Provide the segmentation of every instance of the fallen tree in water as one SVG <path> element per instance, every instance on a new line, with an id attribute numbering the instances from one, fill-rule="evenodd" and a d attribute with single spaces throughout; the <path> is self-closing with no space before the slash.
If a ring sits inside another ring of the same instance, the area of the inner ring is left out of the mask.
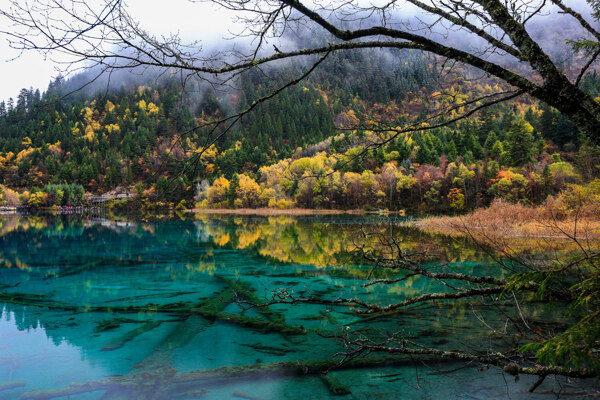
<path id="1" fill-rule="evenodd" d="M 277 303 L 311 303 L 327 305 L 332 313 L 317 317 L 332 325 L 342 322 L 344 330 L 336 334 L 322 333 L 340 341 L 344 353 L 332 364 L 323 364 L 320 371 L 357 365 L 370 366 L 363 356 L 375 353 L 390 353 L 380 356 L 391 362 L 389 356 L 414 362 L 422 359 L 492 366 L 512 375 L 526 374 L 539 376 L 541 382 L 547 375 L 562 375 L 579 378 L 595 376 L 594 360 L 596 345 L 594 341 L 595 313 L 586 319 L 578 299 L 593 294 L 596 290 L 594 280 L 599 253 L 589 249 L 568 259 L 563 258 L 554 263 L 531 263 L 526 259 L 507 256 L 496 261 L 501 269 L 486 274 L 474 269 L 469 272 L 461 267 L 427 264 L 402 250 L 402 243 L 388 238 L 389 252 L 384 245 L 373 248 L 359 247 L 360 253 L 376 268 L 390 273 L 375 275 L 388 277 L 362 281 L 352 289 L 369 288 L 379 285 L 390 288 L 389 304 L 369 302 L 369 297 L 333 297 L 335 292 L 320 289 L 312 292 L 312 297 L 304 297 L 290 291 L 279 291 L 273 301 L 265 304 L 248 285 L 236 280 L 221 278 L 223 286 L 211 296 L 184 302 L 111 307 L 104 305 L 90 307 L 56 302 L 51 295 L 33 295 L 11 292 L 17 287 L 5 285 L 2 289 L 2 299 L 12 303 L 78 312 L 140 313 L 140 320 L 118 317 L 98 323 L 97 330 L 112 329 L 122 323 L 137 323 L 142 325 L 129 330 L 123 329 L 118 336 L 105 346 L 105 350 L 125 346 L 134 339 L 166 322 L 178 324 L 162 327 L 159 336 L 168 328 L 174 328 L 147 358 L 137 363 L 127 376 L 58 388 L 56 393 L 44 391 L 45 395 L 83 390 L 106 390 L 105 399 L 123 397 L 121 391 L 140 393 L 144 386 L 175 391 L 162 397 L 169 398 L 204 389 L 213 382 L 220 382 L 219 371 L 229 378 L 243 379 L 269 372 L 269 365 L 282 376 L 298 374 L 298 363 L 303 372 L 312 368 L 303 362 L 263 364 L 236 369 L 179 372 L 174 370 L 170 350 L 183 348 L 199 332 L 215 321 L 227 322 L 264 332 L 277 332 L 285 336 L 309 333 L 298 322 L 288 323 L 280 312 L 267 306 Z M 439 332 L 429 346 L 424 346 L 425 334 L 414 332 L 399 336 L 393 332 L 400 323 L 385 332 L 389 337 L 376 337 L 363 329 L 369 325 L 376 326 L 378 318 L 392 320 L 406 312 L 423 319 L 422 308 L 445 305 L 448 311 L 461 302 L 471 307 L 498 307 L 514 301 L 512 309 L 502 307 L 499 311 L 506 314 L 508 330 L 488 320 L 485 314 L 478 316 L 491 332 L 486 338 L 489 348 L 464 351 L 465 347 L 439 339 L 448 337 L 449 333 Z M 550 326 L 544 316 L 530 313 L 526 306 L 535 303 L 536 309 L 553 299 L 567 305 L 574 304 L 572 317 L 581 318 L 579 325 L 570 321 Z M 402 290 L 411 287 L 402 283 L 413 277 L 420 277 L 444 284 L 443 289 L 421 291 L 417 284 L 409 295 Z M 227 306 L 235 302 L 252 308 L 257 314 L 225 312 Z M 267 353 L 290 357 L 283 347 L 262 346 L 255 348 Z M 340 388 L 333 379 L 323 379 L 332 392 L 344 392 L 342 381 Z M 577 276 L 589 279 L 588 286 L 577 286 Z M 577 335 L 584 331 L 585 336 L 575 336 L 575 340 L 587 347 L 573 347 L 573 332 Z M 311 315 L 297 316 L 297 322 L 314 318 L 314 306 Z M 592 309 L 597 306 L 593 295 L 584 306 Z M 318 343 L 313 335 L 304 336 L 308 344 Z M 558 354 L 552 348 L 568 349 L 570 353 Z M 352 322 L 340 314 L 351 314 L 357 318 Z M 543 362 L 545 355 L 563 357 Z M 152 314 L 160 314 L 162 321 L 152 321 Z M 496 339 L 503 339 L 508 345 L 504 348 Z M 586 359 L 578 358 L 587 353 L 592 355 Z M 43 396 L 30 391 L 27 396 Z"/>
<path id="2" fill-rule="evenodd" d="M 261 307 L 259 313 L 262 318 L 222 312 L 226 307 L 241 299 L 256 305 L 260 304 L 260 300 L 248 285 L 238 281 L 220 277 L 225 284 L 224 288 L 210 297 L 193 304 L 181 302 L 161 305 L 151 304 L 144 306 L 106 307 L 102 306 L 84 307 L 56 302 L 49 296 L 10 292 L 0 293 L 0 300 L 10 303 L 48 308 L 53 310 L 98 312 L 129 313 L 157 313 L 175 315 L 178 319 L 137 321 L 123 318 L 102 321 L 95 330 L 99 331 L 113 329 L 123 323 L 142 323 L 142 325 L 126 332 L 105 345 L 102 350 L 116 350 L 142 334 L 150 331 L 159 326 L 164 322 L 178 322 L 174 329 L 154 350 L 149 356 L 135 364 L 130 373 L 124 376 L 71 385 L 60 388 L 30 390 L 22 395 L 21 399 L 48 399 L 98 391 L 106 391 L 102 398 L 107 399 L 132 398 L 168 398 L 185 396 L 192 392 L 198 393 L 204 390 L 201 386 L 212 384 L 223 384 L 230 378 L 242 378 L 264 376 L 271 374 L 288 375 L 322 372 L 336 364 L 332 361 L 288 362 L 269 364 L 259 364 L 240 367 L 227 367 L 178 373 L 172 366 L 172 350 L 186 346 L 200 331 L 205 329 L 214 321 L 221 321 L 238 325 L 262 332 L 278 332 L 284 335 L 305 335 L 308 331 L 304 328 L 288 324 L 280 313 L 275 312 L 266 307 Z M 378 365 L 387 359 L 381 358 L 354 363 L 354 365 Z"/>
<path id="3" fill-rule="evenodd" d="M 74 383 L 64 387 L 47 389 L 33 389 L 21 395 L 20 400 L 50 400 L 55 398 L 99 391 L 106 391 L 114 393 L 129 393 L 132 397 L 124 398 L 170 398 L 191 390 L 206 389 L 211 387 L 229 384 L 232 379 L 243 380 L 268 379 L 309 375 L 322 375 L 333 369 L 340 370 L 400 366 L 419 365 L 424 362 L 430 364 L 461 361 L 472 361 L 484 364 L 492 363 L 503 368 L 505 372 L 512 375 L 531 374 L 544 377 L 553 373 L 572 377 L 587 378 L 596 376 L 593 371 L 582 372 L 558 367 L 543 369 L 519 366 L 508 362 L 501 363 L 489 356 L 470 356 L 457 352 L 432 351 L 431 349 L 380 349 L 372 348 L 373 351 L 386 351 L 399 354 L 361 357 L 342 362 L 334 359 L 302 361 L 287 361 L 262 364 L 257 364 L 180 372 L 169 366 L 154 369 L 127 376 L 105 379 L 78 384 Z M 335 394 L 346 394 L 347 388 L 336 379 L 325 378 L 324 384 Z M 152 393 L 154 397 L 140 397 L 143 386 Z"/>
<path id="4" fill-rule="evenodd" d="M 263 332 L 277 332 L 287 335 L 302 335 L 308 333 L 304 327 L 291 325 L 287 323 L 282 315 L 273 311 L 266 307 L 260 309 L 259 313 L 263 318 L 223 312 L 225 306 L 240 300 L 256 305 L 261 304 L 261 300 L 253 293 L 249 286 L 243 283 L 222 277 L 219 278 L 227 285 L 224 289 L 213 296 L 196 303 L 182 302 L 159 304 L 150 303 L 139 306 L 101 306 L 79 305 L 65 303 L 54 300 L 51 295 L 35 294 L 8 291 L 0 292 L 0 302 L 29 306 L 41 307 L 54 310 L 77 312 L 102 312 L 130 314 L 153 314 L 158 313 L 177 316 L 179 319 L 186 318 L 191 315 L 198 315 L 213 320 L 217 320 L 250 328 Z M 114 343 L 107 345 L 106 350 L 116 349 L 141 334 L 157 327 L 161 322 L 147 321 L 144 325 L 127 333 L 121 339 L 116 339 Z M 100 329 L 110 329 L 113 322 L 104 321 Z M 117 318 L 114 322 L 118 324 L 123 318 Z M 2 289 L 10 289 L 12 286 L 7 286 Z"/>
<path id="5" fill-rule="evenodd" d="M 488 276 L 476 270 L 468 274 L 444 264 L 428 263 L 426 254 L 409 254 L 403 245 L 401 237 L 363 228 L 355 242 L 356 252 L 371 265 L 373 271 L 380 270 L 391 271 L 397 275 L 393 278 L 369 280 L 361 285 L 364 289 L 377 285 L 389 288 L 389 292 L 402 294 L 403 283 L 418 277 L 442 284 L 442 290 L 415 294 L 387 304 L 372 302 L 360 296 L 348 297 L 317 296 L 284 288 L 274 291 L 263 305 L 286 304 L 321 304 L 327 307 L 348 307 L 366 323 L 406 312 L 418 304 L 443 304 L 450 308 L 462 304 L 470 306 L 474 317 L 500 342 L 491 342 L 480 348 L 471 343 L 460 348 L 444 348 L 445 341 L 438 341 L 439 346 L 425 345 L 400 330 L 354 328 L 354 323 L 328 337 L 337 341 L 344 350 L 342 363 L 373 353 L 399 354 L 411 356 L 431 356 L 441 360 L 454 360 L 499 368 L 509 375 L 536 375 L 539 379 L 529 390 L 534 391 L 550 374 L 575 378 L 592 378 L 600 376 L 600 241 L 579 229 L 578 211 L 573 211 L 573 229 L 565 229 L 559 218 L 550 219 L 548 229 L 553 229 L 561 239 L 562 252 L 554 253 L 554 259 L 520 251 L 494 236 L 494 231 L 487 237 L 479 231 L 473 232 L 467 222 L 463 227 L 463 234 L 492 259 L 498 275 Z M 504 316 L 502 321 L 488 321 L 485 314 L 478 314 L 475 308 L 479 305 L 493 307 Z M 540 311 L 552 305 L 559 311 L 540 317 Z"/>
<path id="6" fill-rule="evenodd" d="M 174 396 L 178 393 L 190 390 L 190 384 L 202 388 L 229 384 L 232 379 L 267 379 L 308 375 L 320 375 L 329 371 L 334 368 L 343 370 L 352 369 L 414 365 L 422 361 L 435 362 L 433 358 L 417 360 L 402 356 L 388 355 L 357 358 L 342 364 L 337 360 L 333 359 L 302 361 L 289 361 L 228 367 L 222 367 L 211 369 L 180 372 L 171 367 L 160 368 L 142 372 L 130 376 L 105 379 L 78 384 L 74 383 L 64 387 L 47 389 L 37 389 L 31 390 L 21 395 L 20 400 L 48 400 L 56 398 L 98 391 L 128 392 L 138 390 L 142 386 L 151 387 L 153 392 L 162 391 L 162 395 Z"/>

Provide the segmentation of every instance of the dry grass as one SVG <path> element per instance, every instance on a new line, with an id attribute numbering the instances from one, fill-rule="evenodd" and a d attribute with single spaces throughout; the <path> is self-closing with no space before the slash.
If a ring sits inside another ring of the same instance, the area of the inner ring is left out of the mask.
<path id="1" fill-rule="evenodd" d="M 564 240 L 573 242 L 572 238 L 576 238 L 583 242 L 600 241 L 600 213 L 597 208 L 589 205 L 583 206 L 576 211 L 567 212 L 551 201 L 537 208 L 529 207 L 519 204 L 512 204 L 501 201 L 494 201 L 490 207 L 476 210 L 466 215 L 460 216 L 452 216 L 431 217 L 413 222 L 417 227 L 426 232 L 442 234 L 453 236 L 471 236 L 479 241 L 516 243 L 530 240 L 537 245 Z"/>

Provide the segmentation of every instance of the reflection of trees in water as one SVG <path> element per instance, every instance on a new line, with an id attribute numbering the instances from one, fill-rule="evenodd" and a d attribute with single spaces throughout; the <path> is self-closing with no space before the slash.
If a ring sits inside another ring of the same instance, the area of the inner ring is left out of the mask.
<path id="1" fill-rule="evenodd" d="M 229 217 L 197 215 L 194 227 L 187 221 L 180 221 L 182 230 L 176 234 L 170 233 L 170 245 L 186 245 L 191 239 L 187 235 L 195 232 L 194 239 L 203 243 L 211 243 L 221 248 L 244 249 L 256 249 L 260 255 L 285 263 L 309 264 L 323 266 L 339 264 L 338 256 L 354 249 L 361 220 L 357 219 L 355 223 L 320 222 L 285 216 L 262 218 Z M 126 240 L 130 236 L 146 239 L 165 232 L 164 224 L 142 223 L 93 216 L 49 215 L 5 215 L 0 218 L 0 237 L 26 232 L 34 243 L 40 243 L 41 238 L 83 238 L 87 235 L 101 234 L 103 228 L 119 234 Z M 394 231 L 402 240 L 402 247 L 428 252 L 434 257 L 444 260 L 453 261 L 472 260 L 481 258 L 481 254 L 463 240 L 425 234 L 413 229 L 396 227 Z M 371 230 L 376 229 L 383 234 L 389 234 L 392 228 L 388 225 L 367 223 L 366 227 Z M 157 225 L 164 232 L 156 232 Z M 144 245 L 144 239 L 139 244 Z"/>
<path id="2" fill-rule="evenodd" d="M 355 249 L 362 239 L 359 234 L 360 228 L 378 232 L 384 235 L 395 234 L 400 240 L 402 248 L 421 253 L 427 253 L 430 257 L 438 260 L 454 262 L 459 261 L 480 261 L 486 259 L 482 252 L 471 246 L 463 239 L 456 239 L 422 233 L 415 229 L 383 224 L 371 224 L 361 225 L 359 219 L 354 223 L 345 223 L 310 221 L 285 216 L 264 218 L 216 217 L 204 215 L 196 215 L 197 229 L 203 240 L 209 240 L 221 247 L 237 249 L 256 249 L 261 256 L 280 262 L 313 265 L 320 267 L 346 265 L 348 261 L 354 261 L 348 255 Z"/>
<path id="3" fill-rule="evenodd" d="M 0 264 L 6 268 L 16 267 L 22 269 L 30 269 L 29 262 L 23 257 L 35 252 L 39 252 L 42 247 L 58 248 L 73 245 L 72 240 L 80 240 L 88 234 L 95 235 L 88 229 L 96 227 L 101 227 L 124 233 L 134 231 L 135 224 L 130 222 L 114 221 L 101 218 L 86 218 L 56 215 L 29 215 L 23 216 L 14 214 L 0 216 L 0 238 L 7 243 L 15 243 L 15 246 L 4 246 L 0 253 Z M 50 257 L 45 264 L 53 261 Z"/>
<path id="4" fill-rule="evenodd" d="M 211 281 L 228 281 L 214 274 L 236 275 L 238 263 L 257 261 L 256 254 L 263 258 L 251 270 L 247 267 L 235 280 L 244 287 L 244 282 L 273 287 L 295 283 L 297 288 L 308 288 L 312 293 L 329 299 L 347 292 L 365 302 L 384 304 L 396 302 L 423 293 L 448 290 L 438 282 L 410 275 L 399 285 L 360 286 L 366 281 L 370 267 L 361 265 L 350 253 L 361 230 L 359 224 L 313 221 L 286 217 L 282 218 L 200 218 L 194 221 L 123 224 L 116 230 L 104 223 L 95 223 L 80 219 L 35 219 L 15 223 L 26 228 L 13 229 L 1 238 L 9 245 L 0 250 L 2 258 L 18 254 L 29 267 L 28 271 L 0 270 L 0 283 L 22 282 L 18 287 L 3 287 L 3 294 L 20 292 L 32 294 L 18 299 L 0 298 L 5 304 L 4 312 L 14 312 L 16 326 L 21 330 L 42 326 L 55 343 L 65 340 L 81 348 L 91 358 L 102 357 L 98 349 L 102 346 L 118 348 L 145 332 L 154 332 L 166 320 L 176 319 L 175 327 L 192 314 L 193 304 L 203 312 L 194 311 L 207 320 L 221 319 L 250 329 L 283 332 L 294 330 L 319 328 L 331 332 L 348 327 L 352 330 L 399 330 L 408 338 L 418 338 L 423 344 L 462 348 L 467 340 L 471 350 L 481 344 L 482 350 L 490 340 L 499 341 L 503 338 L 485 331 L 476 316 L 485 313 L 487 324 L 499 325 L 503 316 L 496 308 L 504 305 L 474 303 L 469 300 L 418 304 L 384 315 L 353 315 L 350 306 L 342 304 L 323 311 L 317 304 L 285 305 L 277 309 L 286 321 L 272 321 L 245 316 L 225 315 L 222 308 L 207 307 L 219 298 L 233 299 L 231 292 L 199 294 L 202 288 Z M 420 234 L 416 231 L 372 224 L 362 226 L 362 232 L 369 230 L 368 246 L 378 248 L 377 237 L 396 236 L 402 249 L 440 259 L 461 262 L 448 268 L 473 275 L 482 275 L 482 257 L 473 248 L 466 248 L 461 241 Z M 128 288 L 138 285 L 156 288 L 150 298 L 131 292 L 129 299 L 114 303 L 109 302 L 124 294 L 114 285 L 122 285 Z M 107 344 L 107 336 L 94 330 L 105 325 L 117 324 L 118 338 Z M 548 310 L 532 308 L 525 311 L 530 318 L 550 321 Z M 176 284 L 168 288 L 177 291 L 190 290 L 190 297 L 172 297 L 173 292 L 159 290 L 168 280 Z M 312 339 L 298 341 L 295 346 L 308 354 L 314 349 Z M 260 284 L 243 273 L 258 273 L 262 280 Z M 308 264 L 273 268 L 278 263 Z M 67 236 L 54 232 L 80 232 L 79 236 Z M 77 238 L 77 252 L 69 248 L 69 243 Z M 395 271 L 387 271 L 385 277 L 398 276 Z M 37 303 L 48 309 L 24 306 Z M 349 258 L 352 262 L 342 267 L 341 263 Z M 95 333 L 100 339 L 88 340 Z M 14 243 L 18 252 L 10 253 Z M 9 276 L 16 278 L 9 282 L 4 279 Z M 263 260 L 273 260 L 267 265 Z"/>
<path id="5" fill-rule="evenodd" d="M 0 220 L 5 244 L 0 252 L 5 266 L 18 266 L 26 271 L 11 275 L 14 283 L 32 280 L 32 273 L 39 278 L 68 278 L 79 282 L 73 285 L 71 280 L 62 284 L 59 297 L 80 299 L 83 304 L 94 304 L 98 299 L 115 297 L 120 290 L 98 285 L 96 275 L 86 275 L 82 278 L 77 275 L 96 271 L 103 272 L 107 268 L 118 268 L 110 272 L 129 273 L 128 268 L 143 265 L 145 271 L 154 269 L 168 279 L 181 282 L 198 280 L 207 274 L 213 274 L 226 261 L 215 261 L 215 249 L 253 249 L 262 257 L 277 262 L 313 265 L 318 267 L 335 266 L 347 273 L 330 271 L 328 281 L 334 285 L 359 288 L 360 280 L 350 285 L 345 279 L 364 279 L 369 270 L 357 264 L 361 260 L 351 260 L 349 252 L 353 249 L 359 224 L 311 221 L 287 217 L 253 218 L 231 217 L 222 218 L 200 217 L 194 222 L 186 221 L 155 223 L 132 223 L 67 216 L 10 216 Z M 479 256 L 473 249 L 466 249 L 462 242 L 438 237 L 420 235 L 414 231 L 394 228 L 402 238 L 402 246 L 421 252 L 435 250 L 438 258 L 457 260 Z M 386 289 L 395 296 L 406 296 L 424 289 L 424 280 L 413 277 L 407 279 L 401 290 L 394 286 Z M 387 235 L 392 228 L 378 225 L 368 225 L 373 229 Z M 473 273 L 478 264 L 462 264 L 460 268 Z M 381 292 L 368 287 L 366 296 L 379 296 Z M 315 273 L 301 271 L 298 276 L 309 277 Z M 71 238 L 77 238 L 77 252 L 72 247 Z M 356 263 L 345 264 L 348 259 Z"/>
<path id="6" fill-rule="evenodd" d="M 63 295 L 91 303 L 104 296 L 114 296 L 116 291 L 109 288 L 102 288 L 94 284 L 97 277 L 92 273 L 130 273 L 134 267 L 143 267 L 145 271 L 155 271 L 168 280 L 184 282 L 201 281 L 206 274 L 214 274 L 219 267 L 229 267 L 227 259 L 220 257 L 216 250 L 249 250 L 272 263 L 289 263 L 321 267 L 334 266 L 334 270 L 325 273 L 332 284 L 347 285 L 342 279 L 365 279 L 369 269 L 360 265 L 364 260 L 352 256 L 351 252 L 360 241 L 360 224 L 346 221 L 339 223 L 335 220 L 324 222 L 287 217 L 251 218 L 198 216 L 195 221 L 182 221 L 134 223 L 76 216 L 11 216 L 1 220 L 5 245 L 0 251 L 4 267 L 17 267 L 23 270 L 22 274 L 12 274 L 11 284 L 30 280 L 32 273 L 45 278 L 71 276 L 77 280 L 80 273 L 89 273 L 78 285 L 65 285 Z M 387 236 L 393 231 L 399 239 L 402 247 L 418 253 L 427 253 L 429 257 L 448 261 L 483 260 L 482 255 L 461 240 L 421 234 L 414 230 L 392 226 L 367 224 L 362 227 Z M 402 289 L 391 287 L 387 289 L 397 295 L 406 295 L 423 289 L 423 280 L 415 277 L 407 279 Z M 474 273 L 481 267 L 479 263 L 463 262 L 457 268 L 466 273 Z M 307 276 L 316 274 L 303 269 L 298 275 Z M 370 245 L 377 246 L 373 240 Z"/>
<path id="7" fill-rule="evenodd" d="M 95 304 L 102 299 L 118 296 L 120 290 L 119 285 L 130 285 L 135 283 L 132 277 L 140 271 L 150 276 L 160 276 L 163 281 L 180 282 L 201 282 L 207 271 L 214 270 L 214 262 L 207 246 L 198 246 L 192 223 L 165 224 L 141 224 L 129 225 L 126 232 L 116 232 L 105 223 L 92 223 L 83 219 L 44 218 L 35 217 L 14 224 L 14 218 L 8 223 L 21 227 L 5 233 L 2 239 L 4 245 L 0 249 L 2 264 L 0 271 L 0 283 L 11 286 L 19 284 L 12 291 L 46 294 L 54 290 L 53 299 L 77 299 L 82 304 Z M 67 236 L 55 233 L 68 231 L 79 235 Z"/>

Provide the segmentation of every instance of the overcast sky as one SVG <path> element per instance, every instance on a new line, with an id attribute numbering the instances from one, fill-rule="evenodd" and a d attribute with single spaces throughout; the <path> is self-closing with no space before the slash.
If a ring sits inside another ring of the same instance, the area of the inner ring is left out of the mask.
<path id="1" fill-rule="evenodd" d="M 127 4 L 131 15 L 141 22 L 144 28 L 157 35 L 179 32 L 184 39 L 199 39 L 206 43 L 213 43 L 217 40 L 230 36 L 229 31 L 236 29 L 231 13 L 225 13 L 221 10 L 217 11 L 215 7 L 205 3 L 193 4 L 186 0 L 171 0 L 167 2 L 159 0 L 128 0 Z M 53 77 L 57 76 L 60 66 L 49 60 L 45 60 L 41 54 L 33 52 L 20 53 L 10 48 L 6 37 L 0 35 L 0 101 L 5 100 L 11 97 L 16 98 L 20 89 L 32 87 L 44 91 Z M 0 8 L 6 9 L 9 0 L 0 0 Z M 1 29 L 6 29 L 6 21 L 0 20 Z"/>
<path id="2" fill-rule="evenodd" d="M 187 0 L 126 0 L 130 15 L 148 31 L 158 36 L 178 32 L 185 41 L 201 40 L 206 49 L 217 43 L 221 44 L 224 37 L 232 38 L 232 33 L 240 32 L 242 26 L 234 21 L 235 15 L 233 11 L 226 11 L 209 2 L 191 2 Z M 9 47 L 7 38 L 0 34 L 0 102 L 11 97 L 16 98 L 20 89 L 32 87 L 44 91 L 52 78 L 58 75 L 60 66 L 49 60 L 45 60 L 42 55 L 34 52 L 19 53 Z M 557 38 L 551 35 L 553 27 L 549 25 L 542 25 L 541 38 L 546 45 L 559 45 L 563 48 L 565 38 Z M 414 8 L 402 6 L 399 12 L 401 17 L 409 17 L 415 13 Z M 589 10 L 584 0 L 572 0 L 572 6 L 578 6 L 583 10 Z M 387 3 L 388 0 L 356 0 L 360 3 Z M 0 16 L 0 31 L 9 29 L 7 21 L 3 21 Z M 0 9 L 8 9 L 9 0 L 0 0 Z M 88 4 L 107 0 L 86 0 Z M 30 3 L 37 0 L 17 0 Z M 304 0 L 309 3 L 315 0 Z M 557 17 L 551 16 L 558 21 Z"/>

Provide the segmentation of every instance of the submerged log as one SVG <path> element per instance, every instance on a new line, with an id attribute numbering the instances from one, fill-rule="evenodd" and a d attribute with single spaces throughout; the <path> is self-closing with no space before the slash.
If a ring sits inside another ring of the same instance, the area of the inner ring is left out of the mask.
<path id="1" fill-rule="evenodd" d="M 66 387 L 45 389 L 34 389 L 22 394 L 20 397 L 21 400 L 45 400 L 74 395 L 78 394 L 94 392 L 94 391 L 107 390 L 113 387 L 115 384 L 111 379 L 104 379 L 102 380 L 92 381 L 81 384 L 76 383 L 72 383 Z"/>
<path id="2" fill-rule="evenodd" d="M 337 379 L 328 374 L 329 375 L 321 375 L 321 379 L 329 391 L 333 395 L 346 395 L 351 393 L 351 391 Z"/>
<path id="3" fill-rule="evenodd" d="M 236 298 L 240 298 L 244 299 L 253 304 L 257 306 L 256 309 L 258 313 L 271 320 L 279 320 L 284 321 L 284 316 L 280 313 L 278 313 L 265 306 L 259 306 L 265 302 L 265 300 L 262 300 L 256 296 L 250 286 L 240 281 L 235 281 L 227 278 L 221 277 L 230 287 L 234 294 L 234 298 L 231 300 L 236 300 Z"/>
<path id="4" fill-rule="evenodd" d="M 258 352 L 276 355 L 279 356 L 283 356 L 287 354 L 292 352 L 296 352 L 297 350 L 289 348 L 286 346 L 279 346 L 265 345 L 258 343 L 253 344 L 240 344 L 243 346 L 251 348 Z"/>
<path id="5" fill-rule="evenodd" d="M 193 311 L 207 318 L 215 319 L 254 329 L 263 332 L 277 332 L 286 335 L 302 335 L 308 333 L 307 329 L 302 326 L 296 326 L 290 325 L 280 320 L 271 320 L 228 313 L 218 312 L 209 312 L 203 309 L 198 309 Z"/>
<path id="6" fill-rule="evenodd" d="M 248 400 L 262 400 L 258 397 L 252 396 L 242 392 L 238 391 L 234 391 L 232 395 L 232 397 Z"/>
<path id="7" fill-rule="evenodd" d="M 174 395 L 178 392 L 177 385 L 186 385 L 194 383 L 204 386 L 218 386 L 231 383 L 231 379 L 279 378 L 289 376 L 313 375 L 325 372 L 332 368 L 336 368 L 340 370 L 403 365 L 413 365 L 421 361 L 405 357 L 387 356 L 374 356 L 355 359 L 341 365 L 335 360 L 290 361 L 230 367 L 222 367 L 206 370 L 198 370 L 173 374 L 171 369 L 163 374 L 163 370 L 157 370 L 153 373 L 141 373 L 129 376 L 93 381 L 81 384 L 74 383 L 62 388 L 42 389 L 31 390 L 21 395 L 20 400 L 46 400 L 73 395 L 103 390 L 124 391 L 138 387 L 144 382 L 146 387 L 150 386 L 147 382 L 155 377 L 169 375 L 169 380 L 161 379 L 156 383 L 163 388 L 167 385 L 173 385 L 169 391 Z M 188 385 L 185 390 L 190 390 Z"/>
<path id="8" fill-rule="evenodd" d="M 162 390 L 169 386 L 170 378 L 176 373 L 175 369 L 171 367 L 172 359 L 172 351 L 177 348 L 181 348 L 187 344 L 201 331 L 207 327 L 206 321 L 197 316 L 192 315 L 188 318 L 176 326 L 173 330 L 154 350 L 150 355 L 134 365 L 130 373 L 120 379 L 137 378 L 133 381 L 152 380 L 152 386 L 158 386 L 158 380 L 168 379 L 166 384 L 160 385 Z M 140 388 L 133 389 L 129 388 L 125 389 L 121 386 L 115 386 L 110 389 L 102 396 L 101 400 L 116 400 L 132 398 L 130 392 L 135 392 L 140 399 Z M 143 390 L 148 390 L 147 385 L 141 385 Z"/>
<path id="9" fill-rule="evenodd" d="M 221 279 L 227 283 L 227 287 L 208 299 L 190 307 L 188 313 L 189 317 L 179 324 L 175 328 L 151 354 L 143 360 L 135 364 L 131 372 L 124 378 L 138 375 L 142 372 L 152 373 L 164 370 L 171 370 L 172 354 L 173 349 L 182 347 L 189 343 L 196 335 L 207 327 L 206 319 L 213 320 L 219 320 L 259 330 L 265 332 L 279 332 L 285 335 L 294 335 L 306 333 L 306 329 L 286 324 L 283 317 L 267 308 L 259 311 L 266 319 L 222 312 L 224 309 L 238 298 L 243 298 L 255 304 L 260 301 L 245 284 L 225 278 Z M 142 333 L 139 328 L 131 332 L 134 336 L 127 334 L 124 338 L 118 339 L 115 343 L 104 348 L 106 350 L 117 348 L 121 346 L 127 341 Z M 124 391 L 119 387 L 114 387 L 106 392 L 102 399 L 118 399 Z"/>
<path id="10" fill-rule="evenodd" d="M 99 306 L 77 305 L 67 304 L 58 302 L 45 295 L 41 295 L 15 292 L 0 292 L 0 302 L 29 306 L 41 307 L 56 310 L 79 312 L 95 312 L 128 313 L 138 313 L 143 312 L 152 313 L 156 312 L 183 313 L 189 312 L 191 305 L 181 302 L 159 305 L 151 303 L 141 306 Z"/>
<path id="11" fill-rule="evenodd" d="M 207 370 L 199 370 L 179 373 L 174 378 L 174 383 L 179 383 L 209 381 L 213 384 L 220 384 L 222 379 L 226 381 L 232 378 L 246 379 L 251 378 L 265 377 L 270 378 L 276 377 L 309 375 L 320 374 L 334 368 L 341 370 L 388 366 L 399 365 L 412 365 L 421 361 L 403 357 L 385 356 L 373 356 L 354 359 L 339 365 L 339 361 L 331 359 L 322 360 L 300 361 L 286 361 L 263 364 L 254 364 L 243 366 L 223 367 Z"/>
<path id="12" fill-rule="evenodd" d="M 227 313 L 222 311 L 228 305 L 232 303 L 239 298 L 243 298 L 255 305 L 259 305 L 262 302 L 253 294 L 248 286 L 240 282 L 221 277 L 221 279 L 227 283 L 228 287 L 209 299 L 194 306 L 190 310 L 191 313 L 200 315 L 206 318 L 214 320 L 219 320 L 258 330 L 262 332 L 277 332 L 286 335 L 299 335 L 306 334 L 307 330 L 303 327 L 294 326 L 286 323 L 283 316 L 271 310 L 267 307 L 258 307 L 258 312 L 266 319 L 237 314 Z"/>
<path id="13" fill-rule="evenodd" d="M 24 387 L 27 385 L 27 381 L 23 380 L 13 380 L 11 381 L 1 382 L 0 385 L 0 391 L 10 390 L 13 389 L 17 388 Z"/>
<path id="14" fill-rule="evenodd" d="M 153 329 L 159 326 L 163 322 L 159 321 L 151 321 L 144 323 L 144 325 L 129 331 L 122 336 L 116 339 L 109 343 L 100 350 L 105 351 L 109 351 L 118 349 L 124 346 L 128 342 L 134 339 L 140 335 Z"/>
<path id="15" fill-rule="evenodd" d="M 132 374 L 139 371 L 149 371 L 168 368 L 171 366 L 172 358 L 172 352 L 176 349 L 182 348 L 190 342 L 197 334 L 206 329 L 208 325 L 206 321 L 198 316 L 192 315 L 184 321 L 178 324 L 171 332 L 154 350 L 149 356 L 134 365 L 132 370 Z"/>

